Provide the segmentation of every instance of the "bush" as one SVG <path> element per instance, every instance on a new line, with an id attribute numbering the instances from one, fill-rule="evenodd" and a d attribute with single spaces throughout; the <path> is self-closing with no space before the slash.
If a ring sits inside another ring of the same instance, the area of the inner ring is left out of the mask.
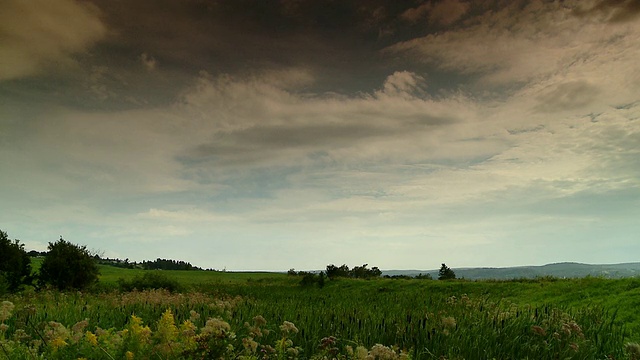
<path id="1" fill-rule="evenodd" d="M 50 285 L 62 290 L 69 290 L 73 289 L 78 290 L 83 289 L 98 282 L 99 271 L 95 260 L 86 247 L 73 244 L 61 238 L 56 243 L 49 243 L 48 250 L 49 250 L 42 263 L 39 272 L 39 281 L 41 285 Z"/>
<path id="2" fill-rule="evenodd" d="M 310 286 L 316 284 L 321 288 L 324 287 L 325 283 L 326 276 L 324 272 L 319 272 L 321 273 L 316 274 L 309 272 L 302 271 L 298 272 L 298 275 L 303 277 L 299 284 L 305 287 Z"/>
<path id="3" fill-rule="evenodd" d="M 31 283 L 31 260 L 27 253 L 24 249 L 24 245 L 17 240 L 10 241 L 6 232 L 0 230 L 0 293 L 7 292 L 12 292 L 18 290 L 22 285 Z"/>
<path id="4" fill-rule="evenodd" d="M 172 279 L 158 271 L 150 270 L 152 271 L 148 272 L 141 276 L 136 275 L 135 277 L 128 282 L 122 278 L 118 279 L 119 289 L 124 292 L 132 291 L 135 289 L 139 290 L 164 289 L 173 292 L 180 290 L 180 285 L 178 281 L 174 279 Z"/>

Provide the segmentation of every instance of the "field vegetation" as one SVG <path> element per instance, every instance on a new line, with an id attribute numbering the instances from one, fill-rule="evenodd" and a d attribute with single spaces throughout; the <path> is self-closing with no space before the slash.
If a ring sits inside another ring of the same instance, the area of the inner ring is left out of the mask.
<path id="1" fill-rule="evenodd" d="M 81 290 L 59 290 L 54 286 L 26 286 L 20 291 L 0 295 L 0 359 L 374 359 L 640 359 L 640 315 L 640 278 L 614 279 L 594 278 L 568 279 L 546 278 L 499 281 L 482 281 L 413 279 L 370 276 L 377 268 L 357 267 L 345 277 L 337 276 L 305 283 L 305 277 L 319 279 L 321 275 L 304 272 L 274 273 L 240 273 L 217 271 L 150 270 L 98 265 L 98 281 Z M 34 257 L 30 267 L 35 275 L 46 260 Z"/>

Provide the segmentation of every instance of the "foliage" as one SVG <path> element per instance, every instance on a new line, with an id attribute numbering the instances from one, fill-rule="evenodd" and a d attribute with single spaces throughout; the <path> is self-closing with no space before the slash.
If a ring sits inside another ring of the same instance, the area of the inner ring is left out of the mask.
<path id="1" fill-rule="evenodd" d="M 431 274 L 428 273 L 424 274 L 420 273 L 414 277 L 416 278 L 414 279 L 428 280 L 432 280 L 432 278 Z"/>
<path id="2" fill-rule="evenodd" d="M 343 277 L 366 279 L 377 278 L 381 276 L 382 272 L 378 267 L 367 268 L 368 264 L 365 264 L 361 266 L 357 266 L 351 269 L 345 264 L 338 267 L 332 264 L 331 264 L 326 267 L 326 275 L 331 279 Z"/>
<path id="3" fill-rule="evenodd" d="M 339 267 L 335 266 L 334 264 L 331 264 L 326 267 L 326 272 L 327 276 L 329 279 L 333 279 L 341 277 L 349 277 L 350 271 L 349 267 L 345 264 L 344 264 Z"/>
<path id="4" fill-rule="evenodd" d="M 445 264 L 443 263 L 440 269 L 438 274 L 439 274 L 438 280 L 449 280 L 456 279 L 456 277 L 455 272 L 451 269 Z"/>
<path id="5" fill-rule="evenodd" d="M 39 280 L 42 286 L 46 284 L 51 285 L 60 290 L 83 289 L 90 285 L 95 284 L 98 280 L 99 271 L 94 259 L 86 248 L 86 246 L 80 246 L 66 241 L 61 238 L 54 243 L 49 242 L 48 249 L 49 250 L 42 263 L 39 270 Z"/>
<path id="6" fill-rule="evenodd" d="M 305 286 L 310 286 L 316 284 L 321 288 L 325 286 L 325 280 L 326 276 L 324 272 L 321 272 L 317 274 L 309 272 L 301 271 L 296 275 L 303 277 L 302 278 L 301 282 L 300 280 L 300 285 Z"/>
<path id="7" fill-rule="evenodd" d="M 122 278 L 118 279 L 119 290 L 126 292 L 131 291 L 135 289 L 139 290 L 164 289 L 173 292 L 181 289 L 180 283 L 176 280 L 158 271 L 149 271 L 140 276 L 136 276 L 132 279 L 128 281 Z"/>
<path id="8" fill-rule="evenodd" d="M 24 249 L 24 245 L 17 240 L 11 241 L 6 232 L 0 230 L 0 293 L 4 293 L 3 288 L 11 292 L 18 290 L 22 285 L 31 283 L 31 260 Z"/>
<path id="9" fill-rule="evenodd" d="M 511 288 L 527 284 L 487 284 L 380 280 L 370 281 L 345 280 L 330 283 L 322 290 L 279 285 L 221 286 L 217 290 L 247 292 L 247 296 L 210 295 L 194 292 L 184 295 L 155 290 L 138 292 L 94 295 L 76 292 L 68 293 L 45 291 L 25 296 L 15 295 L 0 308 L 0 344 L 8 359 L 46 359 L 215 359 L 219 358 L 250 359 L 464 359 L 494 358 L 499 359 L 576 359 L 633 358 L 638 344 L 626 340 L 622 329 L 611 314 L 593 306 L 570 309 L 549 305 L 519 306 L 507 301 L 493 301 L 483 296 L 470 296 L 455 290 L 467 285 L 470 290 L 505 285 Z"/>
<path id="10" fill-rule="evenodd" d="M 154 261 L 143 261 L 141 265 L 144 269 L 149 270 L 158 270 L 156 269 L 165 270 L 203 270 L 187 262 L 183 261 L 174 260 L 168 259 L 161 259 L 159 258 Z"/>

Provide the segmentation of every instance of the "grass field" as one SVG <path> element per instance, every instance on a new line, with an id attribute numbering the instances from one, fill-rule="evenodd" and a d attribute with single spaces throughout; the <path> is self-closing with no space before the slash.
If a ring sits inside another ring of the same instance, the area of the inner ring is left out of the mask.
<path id="1" fill-rule="evenodd" d="M 640 338 L 640 279 L 611 280 L 595 278 L 565 280 L 543 279 L 532 281 L 447 281 L 378 279 L 372 280 L 341 279 L 327 282 L 323 288 L 299 286 L 300 278 L 284 274 L 189 271 L 156 271 L 181 282 L 184 292 L 151 291 L 120 293 L 115 290 L 119 278 L 129 280 L 145 272 L 101 265 L 100 293 L 62 293 L 55 291 L 29 292 L 6 297 L 15 307 L 3 319 L 1 358 L 30 359 L 43 354 L 49 359 L 111 359 L 302 358 L 392 358 L 409 357 L 417 359 L 606 359 L 634 359 L 635 344 Z"/>

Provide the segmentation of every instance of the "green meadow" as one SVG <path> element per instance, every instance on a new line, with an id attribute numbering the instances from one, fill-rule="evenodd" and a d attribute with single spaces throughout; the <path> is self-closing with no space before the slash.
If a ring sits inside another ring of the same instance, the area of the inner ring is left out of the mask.
<path id="1" fill-rule="evenodd" d="M 28 291 L 3 297 L 0 359 L 289 359 L 639 359 L 640 317 L 640 279 L 605 279 L 601 278 L 488 281 L 392 279 L 345 279 L 327 280 L 323 287 L 299 285 L 302 277 L 276 273 L 255 273 L 124 269 L 101 265 L 99 284 L 88 292 Z M 178 281 L 181 291 L 150 290 L 118 292 L 118 281 L 129 281 L 150 272 Z"/>

